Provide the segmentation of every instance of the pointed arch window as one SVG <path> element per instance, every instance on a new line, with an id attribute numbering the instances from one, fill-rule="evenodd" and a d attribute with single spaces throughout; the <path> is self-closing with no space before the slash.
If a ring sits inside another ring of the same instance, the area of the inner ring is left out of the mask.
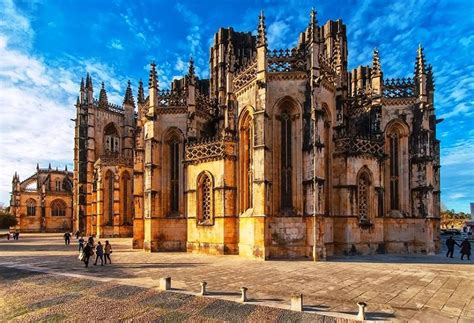
<path id="1" fill-rule="evenodd" d="M 106 154 L 114 153 L 118 153 L 120 148 L 120 140 L 117 129 L 113 123 L 109 123 L 105 128 L 104 131 L 104 149 Z"/>
<path id="2" fill-rule="evenodd" d="M 239 152 L 240 172 L 239 176 L 240 180 L 240 187 L 239 191 L 240 195 L 240 206 L 241 212 L 253 207 L 252 198 L 252 184 L 253 180 L 252 163 L 253 156 L 252 137 L 252 118 L 247 114 L 243 119 L 240 129 L 239 140 L 239 146 L 240 154 Z"/>
<path id="3" fill-rule="evenodd" d="M 106 203 L 106 210 L 105 217 L 107 221 L 106 221 L 110 226 L 113 222 L 114 208 L 114 176 L 112 172 L 108 171 L 106 175 L 106 179 L 105 183 L 106 187 L 105 191 Z"/>
<path id="4" fill-rule="evenodd" d="M 369 198 L 370 190 L 370 178 L 367 172 L 363 171 L 359 176 L 357 185 L 358 193 L 358 203 L 359 221 L 364 224 L 370 220 L 370 196 Z"/>
<path id="5" fill-rule="evenodd" d="M 64 217 L 66 214 L 66 204 L 61 200 L 56 200 L 51 203 L 51 211 L 52 216 L 60 216 Z"/>
<path id="6" fill-rule="evenodd" d="M 27 201 L 27 216 L 35 216 L 36 214 L 36 201 L 31 199 Z"/>
<path id="7" fill-rule="evenodd" d="M 197 204 L 198 208 L 197 213 L 198 220 L 198 224 L 203 225 L 212 225 L 213 213 L 213 207 L 212 192 L 213 190 L 211 178 L 208 174 L 202 174 L 199 179 L 198 184 L 198 202 Z"/>
<path id="8" fill-rule="evenodd" d="M 390 172 L 390 188 L 389 186 L 390 194 L 390 206 L 391 210 L 399 210 L 400 207 L 399 202 L 399 181 L 400 171 L 399 154 L 400 148 L 399 144 L 400 140 L 400 136 L 398 132 L 394 130 L 389 136 Z"/>
<path id="9" fill-rule="evenodd" d="M 288 112 L 284 111 L 281 115 L 281 173 L 281 209 L 287 209 L 292 208 L 292 152 L 292 132 L 291 117 Z"/>
<path id="10" fill-rule="evenodd" d="M 180 166 L 179 157 L 179 140 L 176 138 L 174 138 L 168 143 L 169 147 L 170 171 L 170 209 L 171 213 L 175 214 L 179 213 L 179 164 Z"/>
<path id="11" fill-rule="evenodd" d="M 131 225 L 132 223 L 132 217 L 131 215 L 133 211 L 133 209 L 131 205 L 132 189 L 131 180 L 130 176 L 128 172 L 124 172 L 122 175 L 121 181 L 122 183 L 121 192 L 122 214 L 122 218 L 123 224 L 127 225 Z"/>

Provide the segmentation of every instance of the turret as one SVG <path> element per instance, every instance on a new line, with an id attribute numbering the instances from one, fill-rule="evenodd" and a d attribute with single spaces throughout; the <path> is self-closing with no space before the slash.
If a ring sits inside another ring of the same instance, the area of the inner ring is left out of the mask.
<path id="1" fill-rule="evenodd" d="M 149 108 L 147 116 L 150 117 L 154 117 L 155 115 L 155 109 L 157 108 L 158 104 L 158 93 L 159 87 L 157 77 L 156 66 L 157 65 L 153 62 L 152 61 L 149 79 Z"/>

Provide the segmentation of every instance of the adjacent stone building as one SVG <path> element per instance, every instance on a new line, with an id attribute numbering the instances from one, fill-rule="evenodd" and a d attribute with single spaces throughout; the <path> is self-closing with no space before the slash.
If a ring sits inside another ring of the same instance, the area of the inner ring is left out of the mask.
<path id="1" fill-rule="evenodd" d="M 22 181 L 16 173 L 13 177 L 12 184 L 12 191 L 10 205 L 10 212 L 17 218 L 18 222 L 17 228 L 22 232 L 64 232 L 72 229 L 72 199 L 73 173 L 66 170 L 51 169 L 51 165 L 45 169 L 41 169 L 38 164 L 35 174 Z"/>
<path id="2" fill-rule="evenodd" d="M 97 102 L 92 95 L 92 82 L 88 76 L 77 105 L 76 136 L 75 211 L 79 218 L 78 225 L 89 233 L 123 235 L 131 229 L 123 219 L 130 219 L 130 192 L 121 184 L 125 171 L 133 180 L 133 247 L 153 251 L 183 251 L 216 254 L 237 254 L 251 258 L 309 257 L 323 260 L 327 255 L 357 253 L 433 253 L 439 250 L 439 219 L 440 197 L 439 172 L 439 142 L 436 138 L 436 119 L 433 99 L 434 85 L 431 65 L 426 65 L 422 47 L 418 48 L 413 76 L 397 79 L 385 79 L 378 51 L 374 50 L 372 64 L 347 71 L 348 50 L 345 25 L 340 19 L 320 26 L 312 10 L 307 28 L 301 33 L 295 48 L 272 50 L 268 49 L 264 15 L 260 15 L 257 35 L 222 27 L 215 35 L 210 52 L 210 78 L 202 81 L 196 77 L 191 59 L 187 76 L 172 82 L 170 90 L 159 89 L 155 64 L 151 64 L 147 97 L 140 81 L 138 89 L 136 116 L 129 83 L 123 107 L 112 106 L 106 102 L 105 89 Z M 101 158 L 106 153 L 109 117 L 113 115 L 118 142 L 117 158 L 104 168 Z"/>
<path id="3" fill-rule="evenodd" d="M 91 77 L 87 75 L 85 83 L 81 81 L 80 95 L 77 100 L 76 107 L 74 159 L 74 198 L 75 230 L 102 237 L 123 237 L 132 236 L 134 206 L 133 201 L 133 155 L 136 125 L 135 106 L 131 88 L 129 82 L 122 107 L 109 103 L 103 82 L 98 101 L 93 96 L 93 85 Z"/>

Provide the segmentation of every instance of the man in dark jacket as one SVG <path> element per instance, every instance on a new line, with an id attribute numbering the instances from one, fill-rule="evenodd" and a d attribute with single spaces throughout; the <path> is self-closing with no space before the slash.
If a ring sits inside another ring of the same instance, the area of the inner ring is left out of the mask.
<path id="1" fill-rule="evenodd" d="M 448 249 L 446 256 L 447 257 L 453 258 L 454 247 L 455 245 L 459 246 L 459 245 L 453 238 L 453 236 L 450 236 L 446 241 L 446 245 Z"/>
<path id="2" fill-rule="evenodd" d="M 65 245 L 69 245 L 70 243 L 71 234 L 68 232 L 67 231 L 64 235 Z"/>
<path id="3" fill-rule="evenodd" d="M 85 267 L 88 267 L 89 260 L 90 258 L 93 254 L 93 247 L 91 244 L 87 243 L 83 249 L 83 256 L 82 261 L 84 261 Z"/>
<path id="4" fill-rule="evenodd" d="M 469 241 L 467 238 L 461 243 L 460 248 L 461 246 L 460 254 L 461 252 L 461 259 L 462 261 L 465 255 L 466 255 L 468 260 L 470 260 L 471 250 L 471 246 Z"/>

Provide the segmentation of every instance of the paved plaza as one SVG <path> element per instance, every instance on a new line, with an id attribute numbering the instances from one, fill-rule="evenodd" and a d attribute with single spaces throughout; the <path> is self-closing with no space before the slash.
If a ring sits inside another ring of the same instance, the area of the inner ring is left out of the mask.
<path id="1" fill-rule="evenodd" d="M 65 319 L 64 314 L 99 304 L 114 320 L 134 318 L 172 320 L 288 321 L 329 319 L 318 314 L 341 318 L 355 318 L 358 301 L 368 303 L 368 318 L 374 320 L 407 320 L 427 322 L 474 322 L 474 262 L 446 258 L 442 255 L 430 256 L 402 256 L 384 255 L 369 257 L 343 257 L 316 263 L 306 260 L 292 260 L 264 261 L 243 259 L 237 256 L 212 256 L 181 253 L 149 253 L 130 249 L 131 239 L 109 239 L 113 246 L 112 265 L 84 267 L 77 257 L 77 248 L 75 238 L 70 246 L 64 246 L 61 234 L 22 234 L 19 241 L 0 240 L 0 316 L 21 321 L 39 319 L 38 315 L 51 315 L 50 319 Z M 305 313 L 289 312 L 290 296 L 296 293 L 304 294 Z M 158 292 L 159 277 L 171 276 L 173 292 Z M 249 305 L 243 305 L 233 302 L 239 299 L 241 286 L 248 287 Z M 209 297 L 195 297 L 203 280 L 208 282 Z M 32 311 L 31 298 L 40 303 L 40 312 Z M 59 305 L 66 299 L 76 299 L 76 302 Z M 101 319 L 95 308 L 91 312 L 95 319 Z M 130 305 L 126 313 L 122 311 L 125 303 Z M 145 303 L 152 298 L 155 303 Z M 156 305 L 165 302 L 169 306 Z M 57 307 L 57 311 L 46 311 Z"/>

